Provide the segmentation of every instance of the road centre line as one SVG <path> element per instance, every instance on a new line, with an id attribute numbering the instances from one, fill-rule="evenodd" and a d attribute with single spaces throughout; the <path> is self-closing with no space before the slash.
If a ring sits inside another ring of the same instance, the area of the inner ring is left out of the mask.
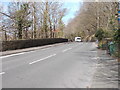
<path id="1" fill-rule="evenodd" d="M 1 72 L 0 75 L 5 74 L 5 72 Z"/>
<path id="2" fill-rule="evenodd" d="M 64 50 L 61 52 L 65 52 L 73 48 L 69 48 Z"/>
<path id="3" fill-rule="evenodd" d="M 53 54 L 51 55 L 46 57 L 39 60 L 34 61 L 28 64 L 30 64 L 30 65 L 38 62 L 44 60 L 52 57 L 56 55 L 57 54 Z"/>
<path id="4" fill-rule="evenodd" d="M 24 51 L 23 53 L 11 54 L 12 55 L 1 56 L 0 59 L 6 58 L 9 57 L 15 56 L 23 54 L 25 54 Z"/>

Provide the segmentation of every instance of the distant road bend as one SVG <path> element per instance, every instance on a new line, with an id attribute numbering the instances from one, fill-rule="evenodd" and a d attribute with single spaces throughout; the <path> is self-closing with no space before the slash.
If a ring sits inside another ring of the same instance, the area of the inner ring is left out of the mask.
<path id="1" fill-rule="evenodd" d="M 61 44 L 56 46 L 37 50 L 28 52 L 23 52 L 15 54 L 4 56 L 0 57 L 2 58 L 2 71 L 0 74 L 1 76 L 2 74 L 2 87 L 5 88 L 82 88 L 91 87 L 93 76 L 97 67 L 98 59 L 99 58 L 97 54 L 96 44 L 91 42 L 82 42 L 78 43 L 76 42 L 72 42 L 74 43 L 69 43 Z"/>

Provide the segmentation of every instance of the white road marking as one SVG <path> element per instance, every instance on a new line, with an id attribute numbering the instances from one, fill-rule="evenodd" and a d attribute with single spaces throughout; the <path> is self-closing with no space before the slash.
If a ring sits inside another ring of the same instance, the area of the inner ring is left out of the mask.
<path id="1" fill-rule="evenodd" d="M 37 51 L 35 50 L 33 51 L 28 51 L 23 53 L 32 53 Z"/>
<path id="2" fill-rule="evenodd" d="M 42 50 L 46 50 L 51 48 L 47 48 L 46 49 L 42 49 Z"/>
<path id="3" fill-rule="evenodd" d="M 54 45 L 49 45 L 51 47 Z"/>
<path id="4" fill-rule="evenodd" d="M 65 52 L 73 48 L 69 48 L 64 50 L 61 52 Z"/>
<path id="5" fill-rule="evenodd" d="M 1 72 L 0 75 L 5 74 L 5 72 Z"/>
<path id="6" fill-rule="evenodd" d="M 43 60 L 47 59 L 56 55 L 57 54 L 53 54 L 51 55 L 46 57 L 39 60 L 34 61 L 28 64 L 33 64 Z"/>
<path id="7" fill-rule="evenodd" d="M 18 54 L 14 54 L 3 56 L 1 56 L 0 59 L 1 59 L 14 56 L 24 54 L 26 53 L 16 53 Z"/>
<path id="8" fill-rule="evenodd" d="M 100 59 L 100 57 L 93 57 L 95 58 L 91 58 L 94 59 Z"/>

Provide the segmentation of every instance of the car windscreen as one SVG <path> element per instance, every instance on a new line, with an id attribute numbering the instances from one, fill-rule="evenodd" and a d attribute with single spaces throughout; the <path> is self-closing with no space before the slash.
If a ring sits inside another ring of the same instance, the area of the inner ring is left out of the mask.
<path id="1" fill-rule="evenodd" d="M 82 38 L 77 38 L 79 40 Z"/>

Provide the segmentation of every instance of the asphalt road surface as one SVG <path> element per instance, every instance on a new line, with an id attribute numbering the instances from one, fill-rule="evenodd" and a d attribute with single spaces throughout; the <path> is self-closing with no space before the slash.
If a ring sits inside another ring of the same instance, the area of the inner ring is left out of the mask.
<path id="1" fill-rule="evenodd" d="M 55 46 L 28 52 L 23 52 L 15 54 L 4 56 L 1 57 L 2 61 L 2 71 L 0 74 L 2 77 L 2 87 L 5 88 L 84 88 L 91 87 L 93 82 L 94 75 L 99 62 L 99 58 L 97 49 L 95 43 L 90 43 L 82 42 L 78 43 L 74 42 L 72 43 L 68 43 L 62 44 Z"/>

